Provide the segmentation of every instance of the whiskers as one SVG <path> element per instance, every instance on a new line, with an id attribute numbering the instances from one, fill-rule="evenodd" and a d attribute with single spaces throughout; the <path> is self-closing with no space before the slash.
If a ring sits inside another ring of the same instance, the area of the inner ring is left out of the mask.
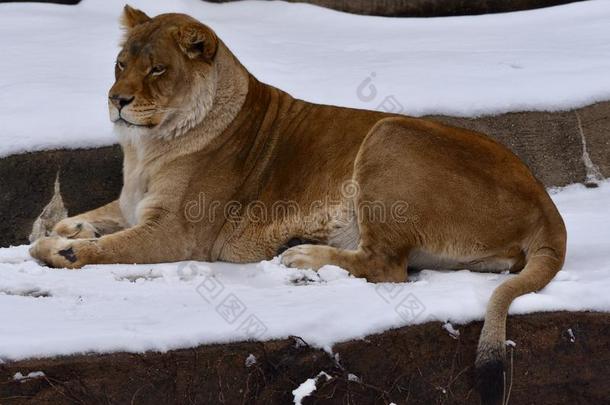
<path id="1" fill-rule="evenodd" d="M 175 107 L 159 107 L 155 110 L 161 113 L 168 114 L 175 113 L 180 111 L 180 109 Z"/>
<path id="2" fill-rule="evenodd" d="M 158 111 L 158 108 L 154 107 L 155 108 L 137 109 L 133 109 L 129 110 L 131 111 L 138 114 L 143 114 L 150 113 L 151 115 L 155 112 Z"/>

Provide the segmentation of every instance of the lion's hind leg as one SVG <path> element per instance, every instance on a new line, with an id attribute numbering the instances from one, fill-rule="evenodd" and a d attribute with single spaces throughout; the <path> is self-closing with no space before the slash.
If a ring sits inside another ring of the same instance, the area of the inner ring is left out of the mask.
<path id="1" fill-rule="evenodd" d="M 365 278 L 371 282 L 406 282 L 406 254 L 403 258 L 389 256 L 372 252 L 367 249 L 359 248 L 355 250 L 345 250 L 329 246 L 313 245 L 300 245 L 289 249 L 282 256 L 282 262 L 285 266 L 317 270 L 323 266 L 329 264 L 336 265 L 345 269 L 355 276 Z"/>
<path id="2" fill-rule="evenodd" d="M 414 213 L 408 200 L 411 193 L 408 179 L 411 173 L 404 166 L 409 139 L 403 135 L 403 129 L 391 121 L 383 120 L 371 129 L 363 142 L 354 163 L 353 177 L 342 192 L 346 204 L 353 207 L 356 229 L 347 228 L 349 235 L 356 235 L 358 240 L 354 249 L 341 249 L 329 246 L 309 245 L 296 246 L 286 251 L 281 260 L 286 265 L 294 267 L 317 269 L 326 264 L 341 266 L 355 276 L 365 278 L 371 282 L 405 282 L 407 277 L 407 260 L 412 247 L 419 246 L 418 217 Z M 331 243 L 340 241 L 335 235 Z"/>

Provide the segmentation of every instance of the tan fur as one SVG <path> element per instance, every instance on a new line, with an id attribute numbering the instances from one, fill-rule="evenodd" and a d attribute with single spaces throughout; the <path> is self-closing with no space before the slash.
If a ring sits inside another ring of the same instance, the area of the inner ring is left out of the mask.
<path id="1" fill-rule="evenodd" d="M 369 111 L 310 104 L 255 80 L 209 28 L 182 14 L 164 14 L 151 19 L 141 12 L 127 7 L 123 19 L 127 31 L 108 105 L 124 151 L 124 187 L 119 200 L 97 210 L 62 221 L 55 229 L 59 236 L 40 240 L 31 250 L 33 256 L 53 266 L 75 268 L 94 263 L 148 263 L 187 260 L 250 262 L 271 258 L 294 238 L 317 242 L 290 248 L 281 257 L 285 265 L 316 269 L 328 263 L 342 266 L 354 275 L 373 281 L 406 281 L 406 267 L 443 268 L 522 272 L 502 285 L 492 296 L 481 340 L 477 364 L 482 371 L 504 357 L 505 319 L 509 305 L 516 296 L 543 288 L 563 265 L 566 237 L 563 221 L 545 190 L 518 158 L 503 146 L 481 134 L 424 120 Z M 74 234 L 76 226 L 94 231 L 83 234 Z M 385 218 L 374 218 L 374 209 L 386 214 Z M 236 209 L 228 215 L 222 209 L 228 205 Z M 399 220 L 392 210 L 402 206 Z M 122 100 L 130 100 L 118 115 Z M 73 235 L 87 239 L 70 239 Z"/>

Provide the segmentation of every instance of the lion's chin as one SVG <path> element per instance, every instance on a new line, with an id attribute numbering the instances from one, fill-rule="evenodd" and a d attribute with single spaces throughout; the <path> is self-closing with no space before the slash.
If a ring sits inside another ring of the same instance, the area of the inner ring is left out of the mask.
<path id="1" fill-rule="evenodd" d="M 113 122 L 114 130 L 115 134 L 118 136 L 120 143 L 123 143 L 137 145 L 146 139 L 149 139 L 155 136 L 155 130 L 154 126 L 140 125 L 136 125 L 126 121 L 124 119 L 120 119 Z"/>

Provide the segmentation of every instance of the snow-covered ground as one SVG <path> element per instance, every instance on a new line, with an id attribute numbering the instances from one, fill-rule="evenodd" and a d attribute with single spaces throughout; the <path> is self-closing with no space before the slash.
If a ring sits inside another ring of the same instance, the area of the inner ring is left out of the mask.
<path id="1" fill-rule="evenodd" d="M 189 262 L 154 265 L 106 265 L 90 266 L 78 271 L 50 269 L 40 266 L 29 257 L 26 246 L 0 249 L 0 360 L 89 352 L 164 350 L 215 342 L 227 342 L 246 339 L 269 339 L 298 335 L 309 343 L 328 348 L 334 343 L 409 324 L 438 320 L 438 326 L 455 336 L 460 323 L 482 318 L 487 301 L 493 289 L 510 275 L 463 272 L 422 271 L 403 284 L 373 284 L 348 276 L 345 271 L 331 266 L 321 269 L 320 273 L 282 267 L 276 260 L 246 265 Z M 610 311 L 610 181 L 606 181 L 597 189 L 587 189 L 579 185 L 570 186 L 553 195 L 567 224 L 569 239 L 567 260 L 564 268 L 543 291 L 518 298 L 511 307 L 511 314 L 556 310 L 583 310 Z"/>
<path id="2" fill-rule="evenodd" d="M 422 19 L 393 19 L 350 15 L 303 4 L 246 1 L 222 5 L 193 0 L 132 0 L 131 4 L 153 15 L 173 11 L 188 13 L 211 26 L 256 76 L 297 96 L 315 102 L 373 109 L 400 111 L 413 115 L 436 113 L 469 116 L 519 110 L 559 110 L 610 99 L 610 1 L 588 1 L 552 8 L 516 13 L 469 17 Z M 121 33 L 117 20 L 126 0 L 84 0 L 78 7 L 40 4 L 0 4 L 0 157 L 28 150 L 105 145 L 115 141 L 107 115 L 106 96 L 113 79 L 113 66 Z"/>

